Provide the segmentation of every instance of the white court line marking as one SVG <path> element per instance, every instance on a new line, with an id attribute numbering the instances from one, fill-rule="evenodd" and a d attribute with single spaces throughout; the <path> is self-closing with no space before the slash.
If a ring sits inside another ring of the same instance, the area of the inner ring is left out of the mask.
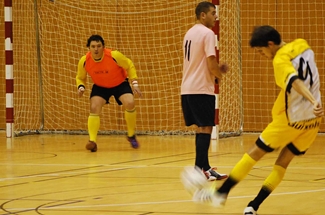
<path id="1" fill-rule="evenodd" d="M 149 202 L 130 203 L 116 204 L 108 204 L 94 205 L 94 204 L 86 206 L 63 206 L 55 207 L 51 206 L 39 208 L 42 210 L 46 210 L 65 209 L 69 209 L 86 208 L 103 207 L 116 207 L 127 206 L 146 205 L 164 204 L 177 203 L 192 202 L 192 200 L 176 200 L 174 201 L 169 201 Z M 287 195 L 300 194 L 309 193 L 320 192 L 324 192 L 325 190 L 325 189 L 319 189 L 317 190 L 295 191 L 296 192 L 285 192 L 281 193 L 271 194 L 271 196 L 278 196 Z M 238 196 L 230 197 L 227 199 L 236 199 L 253 198 L 256 196 L 254 195 L 251 195 L 247 196 Z M 33 210 L 36 208 L 5 208 L 8 210 Z"/>
<path id="2" fill-rule="evenodd" d="M 0 166 L 65 166 L 74 167 L 72 166 L 79 167 L 99 167 L 97 168 L 106 167 L 120 167 L 139 168 L 145 168 L 149 167 L 156 168 L 183 168 L 187 165 L 178 166 L 154 165 L 156 164 L 150 165 L 133 165 L 107 164 L 102 164 L 98 163 L 94 164 L 42 164 L 24 163 L 20 164 L 4 163 L 0 163 Z M 288 169 L 310 169 L 321 170 L 325 170 L 325 167 L 299 167 L 289 166 Z M 273 169 L 273 168 L 272 164 L 268 166 L 254 166 L 254 169 Z M 218 166 L 218 168 L 231 168 L 231 169 L 235 166 Z"/>
<path id="3" fill-rule="evenodd" d="M 77 170 L 61 173 L 60 173 L 38 174 L 30 176 L 21 176 L 6 178 L 0 178 L 0 182 L 5 181 L 13 180 L 30 178 L 45 177 L 56 177 L 70 175 L 76 174 L 93 173 L 107 171 L 123 170 L 126 168 L 132 169 L 141 168 L 152 168 L 150 167 L 157 168 L 182 168 L 185 166 L 166 166 L 144 165 L 137 165 L 133 166 L 127 165 L 112 165 L 98 164 L 94 165 L 70 164 L 11 164 L 9 165 L 16 166 L 32 166 L 30 165 L 39 166 L 69 166 L 69 167 L 73 166 L 94 167 L 98 167 L 98 169 L 87 169 Z M 288 167 L 291 169 L 299 169 L 297 170 L 304 169 L 325 170 L 325 167 Z M 254 166 L 254 169 L 271 169 L 274 167 L 270 166 Z M 218 166 L 218 168 L 233 168 L 233 166 Z M 101 167 L 117 167 L 119 168 L 106 169 Z M 6 164 L 0 164 L 0 166 L 6 166 Z"/>

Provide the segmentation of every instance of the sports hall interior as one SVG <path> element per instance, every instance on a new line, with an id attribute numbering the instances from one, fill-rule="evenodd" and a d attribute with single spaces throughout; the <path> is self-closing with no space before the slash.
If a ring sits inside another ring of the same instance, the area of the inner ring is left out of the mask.
<path id="1" fill-rule="evenodd" d="M 183 189 L 179 176 L 184 166 L 193 165 L 195 153 L 194 137 L 195 127 L 185 127 L 180 102 L 180 87 L 182 75 L 182 40 L 185 33 L 195 22 L 194 9 L 199 0 L 174 1 L 122 0 L 81 1 L 58 0 L 25 0 L 12 2 L 14 72 L 14 120 L 15 138 L 6 138 L 6 68 L 4 38 L 0 46 L 3 51 L 0 58 L 0 109 L 0 214 L 93 215 L 101 214 L 124 215 L 143 215 L 221 214 L 228 215 L 241 214 L 246 205 L 257 193 L 271 170 L 279 151 L 270 153 L 257 164 L 246 178 L 231 191 L 227 204 L 223 209 L 192 203 L 190 195 Z M 232 168 L 271 120 L 271 109 L 279 91 L 274 79 L 272 61 L 264 58 L 249 46 L 249 38 L 254 26 L 267 24 L 276 28 L 281 34 L 284 41 L 289 42 L 297 38 L 305 38 L 314 51 L 320 76 L 321 92 L 325 96 L 324 80 L 325 55 L 324 46 L 325 28 L 324 24 L 325 4 L 322 0 L 309 1 L 271 0 L 220 0 L 219 15 L 219 62 L 229 63 L 230 70 L 224 77 L 219 86 L 219 126 L 220 138 L 211 141 L 209 156 L 211 165 L 216 166 L 220 172 L 229 174 Z M 89 95 L 92 82 L 88 77 L 85 96 L 79 99 L 75 82 L 78 60 L 87 52 L 86 41 L 91 34 L 101 34 L 108 48 L 117 49 L 132 60 L 137 70 L 139 85 L 144 98 L 136 98 L 137 118 L 137 132 L 141 147 L 136 150 L 131 148 L 125 138 L 124 110 L 113 99 L 103 108 L 97 153 L 91 153 L 84 148 L 88 140 L 87 129 L 87 120 L 89 113 Z M 304 156 L 296 157 L 289 167 L 282 183 L 260 207 L 259 214 L 264 215 L 278 214 L 285 215 L 322 215 L 324 210 L 325 159 L 325 127 L 323 122 L 315 142 Z M 0 18 L 5 15 L 4 1 L 0 2 Z M 5 38 L 4 20 L 0 24 L 0 35 Z M 219 186 L 221 182 L 215 181 L 210 186 Z"/>

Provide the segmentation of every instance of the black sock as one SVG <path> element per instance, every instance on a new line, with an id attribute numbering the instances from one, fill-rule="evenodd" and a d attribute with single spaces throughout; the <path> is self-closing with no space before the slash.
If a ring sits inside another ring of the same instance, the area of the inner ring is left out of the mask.
<path id="1" fill-rule="evenodd" d="M 222 186 L 216 191 L 220 193 L 224 193 L 228 194 L 229 193 L 231 188 L 235 186 L 238 182 L 233 179 L 230 177 L 228 178 L 227 178 L 225 182 L 222 185 Z"/>
<path id="2" fill-rule="evenodd" d="M 204 170 L 205 171 L 210 169 L 211 168 L 209 164 L 208 156 L 208 152 L 210 144 L 211 134 L 199 133 L 197 133 L 196 136 L 196 154 L 195 165 Z"/>
<path id="3" fill-rule="evenodd" d="M 266 187 L 262 187 L 260 191 L 253 201 L 252 201 L 248 204 L 248 208 L 250 206 L 254 208 L 255 211 L 257 211 L 259 207 L 266 198 L 270 195 L 271 191 L 269 191 Z"/>

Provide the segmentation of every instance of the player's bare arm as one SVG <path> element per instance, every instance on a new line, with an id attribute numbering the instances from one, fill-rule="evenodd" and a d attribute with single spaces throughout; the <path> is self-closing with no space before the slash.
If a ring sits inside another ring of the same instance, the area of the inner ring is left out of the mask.
<path id="1" fill-rule="evenodd" d="M 223 79 L 222 78 L 222 75 L 228 71 L 228 65 L 226 64 L 218 64 L 215 56 L 209 56 L 207 59 L 208 68 L 211 73 L 219 80 Z"/>
<path id="2" fill-rule="evenodd" d="M 297 79 L 292 82 L 292 88 L 296 90 L 297 92 L 303 96 L 309 101 L 313 104 L 314 108 L 314 112 L 315 116 L 320 117 L 324 115 L 324 112 L 322 107 L 319 103 L 313 96 L 308 89 L 300 79 Z"/>

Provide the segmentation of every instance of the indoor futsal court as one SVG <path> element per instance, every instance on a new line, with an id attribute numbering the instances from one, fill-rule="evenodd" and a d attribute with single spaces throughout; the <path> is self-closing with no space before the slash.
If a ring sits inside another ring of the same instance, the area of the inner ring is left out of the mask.
<path id="1" fill-rule="evenodd" d="M 225 207 L 220 209 L 209 205 L 194 203 L 181 182 L 180 175 L 185 166 L 193 166 L 195 157 L 195 127 L 186 127 L 183 118 L 180 95 L 183 64 L 183 36 L 195 22 L 195 7 L 202 0 L 169 1 L 135 0 L 1 0 L 0 5 L 0 35 L 4 36 L 0 48 L 3 52 L 0 56 L 0 134 L 0 215 L 242 215 L 244 209 L 260 190 L 264 180 L 269 174 L 280 151 L 268 154 L 257 163 L 247 177 L 231 190 Z M 215 5 L 218 18 L 214 27 L 216 56 L 218 62 L 229 64 L 229 69 L 215 89 L 216 99 L 216 125 L 212 135 L 219 139 L 212 138 L 209 150 L 209 160 L 212 167 L 217 167 L 219 172 L 228 174 L 272 119 L 271 114 L 273 105 L 280 91 L 275 81 L 272 61 L 265 59 L 249 45 L 250 35 L 254 26 L 263 25 L 273 25 L 281 34 L 286 43 L 298 38 L 304 38 L 312 48 L 319 71 L 320 89 L 324 106 L 325 96 L 325 28 L 324 24 L 325 0 L 302 1 L 280 0 L 209 0 Z M 143 98 L 135 98 L 136 112 L 136 134 L 141 146 L 134 150 L 126 139 L 125 110 L 111 97 L 110 104 L 104 106 L 100 115 L 100 128 L 97 140 L 98 151 L 93 153 L 85 149 L 88 139 L 89 99 L 92 87 L 92 81 L 88 74 L 83 97 L 79 97 L 76 79 L 79 59 L 89 51 L 86 45 L 87 39 L 94 34 L 100 34 L 105 39 L 105 47 L 119 51 L 132 60 L 138 76 L 137 83 L 142 92 Z M 294 158 L 280 184 L 259 208 L 258 215 L 325 215 L 325 124 L 323 119 L 317 139 L 304 156 Z M 210 186 L 219 186 L 223 181 L 215 181 Z"/>
<path id="2" fill-rule="evenodd" d="M 193 136 L 138 136 L 141 146 L 138 150 L 133 150 L 123 136 L 99 136 L 98 150 L 95 154 L 84 149 L 86 136 L 82 135 L 34 135 L 15 138 L 6 143 L 5 135 L 1 132 L 1 142 L 0 155 L 0 163 L 2 171 L 0 171 L 0 215 L 14 214 L 25 215 L 33 214 L 60 215 L 102 215 L 106 214 L 119 215 L 141 215 L 154 214 L 159 215 L 206 214 L 215 214 L 234 215 L 241 214 L 246 205 L 258 192 L 264 179 L 270 172 L 275 159 L 279 153 L 275 152 L 268 155 L 258 163 L 246 178 L 232 190 L 225 207 L 220 209 L 207 205 L 193 203 L 190 196 L 185 190 L 180 181 L 180 173 L 184 166 L 192 165 L 194 155 Z M 314 145 L 310 148 L 305 156 L 294 159 L 288 169 L 283 181 L 259 209 L 259 215 L 322 215 L 324 210 L 325 182 L 324 135 L 319 135 Z M 209 155 L 210 163 L 216 166 L 220 172 L 228 173 L 245 151 L 255 140 L 257 135 L 245 134 L 241 136 L 222 139 L 217 143 L 212 141 Z"/>

